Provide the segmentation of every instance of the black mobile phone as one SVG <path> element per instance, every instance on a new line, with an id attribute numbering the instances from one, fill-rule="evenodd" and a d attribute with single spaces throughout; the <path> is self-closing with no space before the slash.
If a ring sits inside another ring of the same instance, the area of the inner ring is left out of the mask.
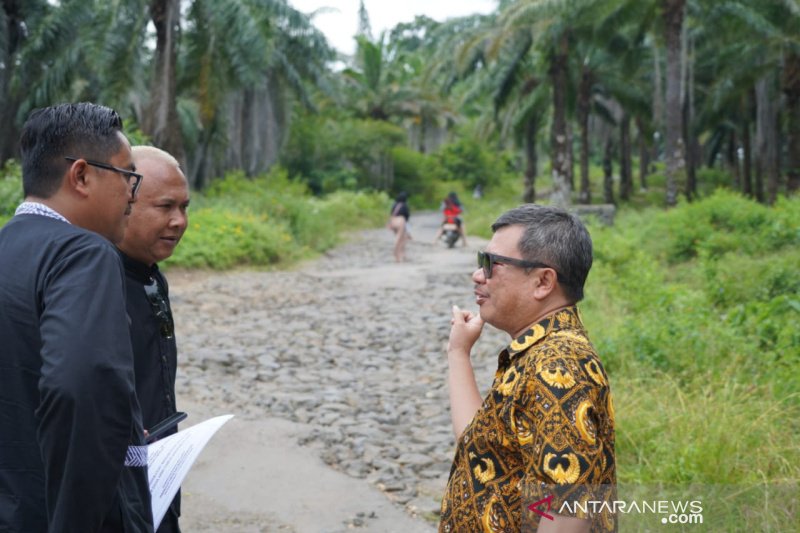
<path id="1" fill-rule="evenodd" d="M 160 422 L 148 430 L 148 435 L 145 440 L 148 445 L 161 437 L 168 431 L 174 427 L 180 422 L 187 418 L 188 415 L 184 412 L 176 412 Z"/>

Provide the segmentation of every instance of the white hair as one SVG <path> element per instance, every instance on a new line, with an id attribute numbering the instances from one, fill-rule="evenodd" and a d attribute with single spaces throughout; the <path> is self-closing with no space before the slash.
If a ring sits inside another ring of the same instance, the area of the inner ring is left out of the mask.
<path id="1" fill-rule="evenodd" d="M 164 162 L 169 165 L 173 165 L 180 170 L 180 165 L 176 158 L 167 152 L 156 147 L 147 145 L 138 145 L 131 148 L 132 155 L 135 161 L 142 158 L 149 159 L 153 159 Z"/>

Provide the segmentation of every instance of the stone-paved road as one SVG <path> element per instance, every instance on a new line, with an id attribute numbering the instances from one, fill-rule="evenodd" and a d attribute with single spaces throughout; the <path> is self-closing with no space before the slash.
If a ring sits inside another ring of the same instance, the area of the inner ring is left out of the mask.
<path id="1" fill-rule="evenodd" d="M 248 532 L 253 531 L 433 531 L 454 448 L 449 415 L 445 352 L 451 304 L 475 310 L 470 277 L 475 265 L 475 253 L 486 241 L 470 238 L 469 247 L 451 249 L 432 244 L 439 214 L 413 215 L 407 263 L 393 263 L 391 252 L 394 237 L 385 228 L 358 233 L 351 242 L 289 272 L 239 272 L 227 273 L 169 272 L 181 361 L 177 387 L 179 407 L 191 412 L 185 427 L 210 416 L 229 412 L 237 415 L 210 443 L 184 484 L 183 523 L 186 531 Z M 490 384 L 498 353 L 508 338 L 488 325 L 473 354 L 479 386 L 485 391 Z"/>

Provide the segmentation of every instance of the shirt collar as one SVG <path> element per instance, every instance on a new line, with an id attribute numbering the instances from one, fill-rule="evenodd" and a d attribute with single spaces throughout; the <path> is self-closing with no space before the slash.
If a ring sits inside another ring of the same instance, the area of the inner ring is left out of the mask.
<path id="1" fill-rule="evenodd" d="M 24 201 L 16 208 L 15 215 L 31 214 L 48 217 L 68 223 L 70 223 L 65 217 L 47 205 L 37 202 Z"/>
<path id="2" fill-rule="evenodd" d="M 156 263 L 151 266 L 136 260 L 126 255 L 125 253 L 118 249 L 119 254 L 121 258 L 126 272 L 131 273 L 134 277 L 138 279 L 143 283 L 149 282 L 151 278 L 155 277 L 159 270 Z"/>
<path id="3" fill-rule="evenodd" d="M 576 329 L 583 330 L 583 326 L 579 314 L 577 307 L 573 305 L 560 310 L 531 325 L 519 336 L 512 341 L 501 354 L 501 361 L 504 353 L 510 359 L 526 350 L 554 331 L 566 329 Z"/>

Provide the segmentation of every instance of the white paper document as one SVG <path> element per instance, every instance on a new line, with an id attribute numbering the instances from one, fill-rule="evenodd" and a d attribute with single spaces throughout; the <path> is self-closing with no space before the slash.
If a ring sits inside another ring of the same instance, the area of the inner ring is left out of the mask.
<path id="1" fill-rule="evenodd" d="M 181 484 L 197 457 L 210 439 L 222 425 L 234 416 L 229 414 L 212 418 L 165 438 L 159 440 L 148 446 L 148 473 L 152 504 L 152 510 L 154 525 L 154 530 L 158 528 L 162 520 Z"/>

